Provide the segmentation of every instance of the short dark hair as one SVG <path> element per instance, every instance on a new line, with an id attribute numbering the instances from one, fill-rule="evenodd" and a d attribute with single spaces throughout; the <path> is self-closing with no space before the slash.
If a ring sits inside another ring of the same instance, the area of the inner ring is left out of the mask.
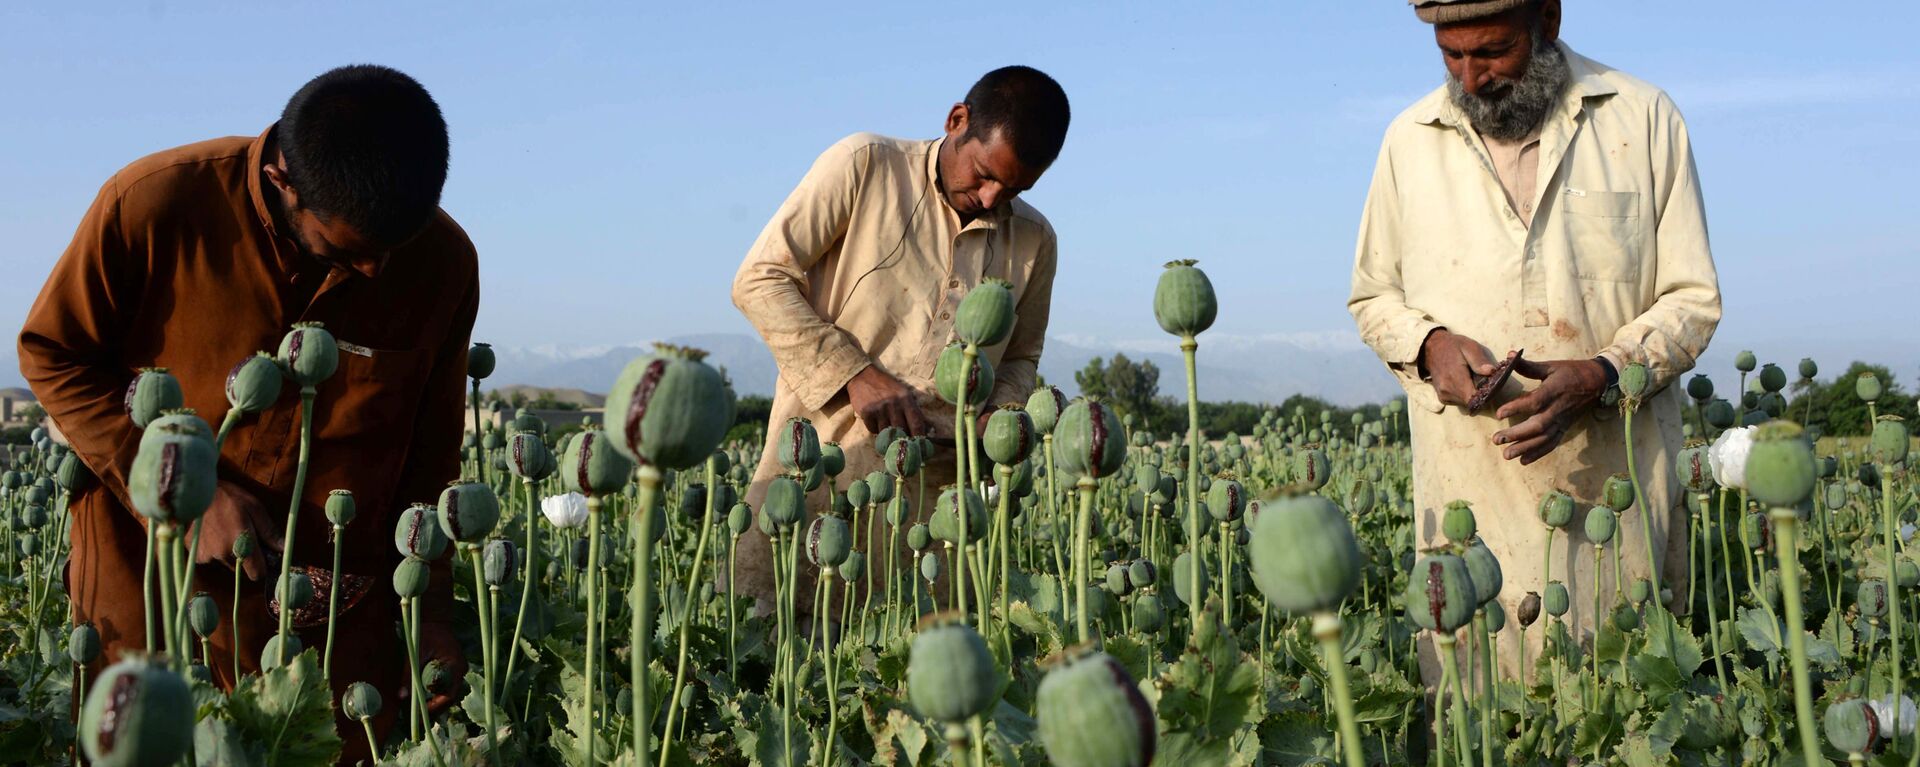
<path id="1" fill-rule="evenodd" d="M 967 137 L 984 139 L 999 131 L 1001 139 L 1010 143 L 1019 162 L 1033 168 L 1046 168 L 1056 159 L 1064 143 L 1070 120 L 1069 102 L 1063 89 L 1054 79 L 1034 68 L 1016 65 L 993 70 L 979 79 L 968 92 L 964 102 L 970 111 Z"/>
<path id="2" fill-rule="evenodd" d="M 373 65 L 350 65 L 331 70 L 307 82 L 287 103 L 276 129 L 278 146 L 284 155 L 290 182 L 301 196 L 302 205 L 327 218 L 340 217 L 364 235 L 380 243 L 398 243 L 421 231 L 437 208 L 448 169 L 450 139 L 440 109 L 426 89 L 408 75 L 391 68 Z"/>

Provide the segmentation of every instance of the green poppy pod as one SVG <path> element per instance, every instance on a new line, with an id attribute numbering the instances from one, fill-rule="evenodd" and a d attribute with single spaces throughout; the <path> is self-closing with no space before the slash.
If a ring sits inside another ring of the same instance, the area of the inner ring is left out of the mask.
<path id="1" fill-rule="evenodd" d="M 876 470 L 869 473 L 864 480 L 867 490 L 869 504 L 882 505 L 889 503 L 894 497 L 895 485 L 892 476 L 881 470 Z"/>
<path id="2" fill-rule="evenodd" d="M 281 341 L 276 358 L 286 376 L 305 391 L 309 391 L 332 376 L 338 366 L 338 349 L 334 337 L 319 322 L 301 322 L 294 325 Z"/>
<path id="3" fill-rule="evenodd" d="M 1146 767 L 1152 762 L 1156 747 L 1157 717 L 1135 681 L 1118 661 L 1088 645 L 1067 651 L 1065 658 L 1052 667 L 1041 681 L 1035 697 L 1038 736 L 1050 762 L 1059 767 Z"/>
<path id="4" fill-rule="evenodd" d="M 734 394 L 718 371 L 704 363 L 704 351 L 659 344 L 653 353 L 631 361 L 616 381 L 606 401 L 606 433 L 615 449 L 632 461 L 671 470 L 683 470 L 703 465 L 724 439 L 735 418 Z"/>
<path id="5" fill-rule="evenodd" d="M 1152 444 L 1152 435 L 1143 431 L 1131 431 L 1132 427 L 1129 427 L 1131 434 L 1131 443 L 1133 447 L 1140 448 L 1144 448 Z"/>
<path id="6" fill-rule="evenodd" d="M 1570 524 L 1573 516 L 1575 501 L 1570 495 L 1555 488 L 1543 496 L 1538 507 L 1538 514 L 1543 523 L 1551 528 L 1564 529 Z"/>
<path id="7" fill-rule="evenodd" d="M 196 520 L 213 501 L 217 487 L 216 469 L 218 453 L 213 441 L 185 426 L 169 425 L 150 429 L 142 435 L 136 455 L 128 476 L 128 492 L 135 509 L 150 520 L 183 524 Z"/>
<path id="8" fill-rule="evenodd" d="M 752 523 L 752 510 L 746 503 L 737 503 L 730 508 L 727 518 L 727 526 L 732 535 L 737 536 L 744 534 Z"/>
<path id="9" fill-rule="evenodd" d="M 1373 484 L 1365 478 L 1354 479 L 1348 497 L 1348 503 L 1349 511 L 1356 517 L 1363 516 L 1373 509 L 1376 502 L 1376 497 Z"/>
<path id="10" fill-rule="evenodd" d="M 1212 483 L 1207 495 L 1207 512 L 1218 522 L 1230 522 L 1240 519 L 1245 510 L 1247 502 L 1245 488 L 1232 478 L 1223 478 Z"/>
<path id="11" fill-rule="evenodd" d="M 22 521 L 26 530 L 41 530 L 50 520 L 50 516 L 45 506 L 40 503 L 31 503 L 23 510 Z M 34 538 L 27 538 L 28 541 L 38 541 Z"/>
<path id="12" fill-rule="evenodd" d="M 511 540 L 495 539 L 487 542 L 482 554 L 482 578 L 487 585 L 497 587 L 511 583 L 519 567 L 520 557 L 516 546 Z"/>
<path id="13" fill-rule="evenodd" d="M 1757 358 L 1753 352 L 1748 350 L 1742 350 L 1736 354 L 1734 362 L 1735 368 L 1741 372 L 1752 372 L 1758 365 Z"/>
<path id="14" fill-rule="evenodd" d="M 474 543 L 484 540 L 492 533 L 500 517 L 499 499 L 489 486 L 475 482 L 453 482 L 441 492 L 437 508 L 437 519 L 442 529 L 453 542 Z"/>
<path id="15" fill-rule="evenodd" d="M 1614 627 L 1623 632 L 1630 632 L 1639 628 L 1641 624 L 1641 616 L 1632 606 L 1623 603 L 1615 606 L 1611 617 Z"/>
<path id="16" fill-rule="evenodd" d="M 1042 435 L 1052 434 L 1060 416 L 1070 404 L 1062 391 L 1051 385 L 1037 387 L 1027 400 L 1025 410 L 1031 419 L 1036 432 Z"/>
<path id="17" fill-rule="evenodd" d="M 1120 562 L 1116 562 L 1109 565 L 1104 577 L 1104 586 L 1109 592 L 1122 597 L 1126 596 L 1132 592 L 1133 586 L 1129 579 L 1129 570 L 1127 564 Z"/>
<path id="18" fill-rule="evenodd" d="M 1584 528 L 1587 539 L 1596 546 L 1603 546 L 1612 541 L 1617 528 L 1617 515 L 1609 508 L 1603 505 L 1593 507 L 1588 511 L 1584 524 Z"/>
<path id="19" fill-rule="evenodd" d="M 1695 374 L 1687 382 L 1686 389 L 1689 396 L 1697 402 L 1703 403 L 1712 399 L 1714 387 L 1710 378 L 1703 374 Z"/>
<path id="20" fill-rule="evenodd" d="M 349 490 L 337 489 L 330 492 L 324 507 L 324 513 L 330 524 L 337 528 L 343 528 L 352 522 L 358 513 L 353 495 Z"/>
<path id="21" fill-rule="evenodd" d="M 1911 437 L 1909 428 L 1903 419 L 1895 415 L 1881 415 L 1873 425 L 1870 447 L 1875 460 L 1891 465 L 1901 464 L 1905 462 L 1911 447 Z"/>
<path id="22" fill-rule="evenodd" d="M 1504 585 L 1503 573 L 1499 560 L 1482 541 L 1476 540 L 1473 544 L 1467 547 L 1462 555 L 1475 588 L 1475 599 L 1478 604 L 1484 606 L 1497 598 Z"/>
<path id="23" fill-rule="evenodd" d="M 628 485 L 635 465 L 610 444 L 606 432 L 596 429 L 587 429 L 575 435 L 568 442 L 563 455 L 559 471 L 564 488 L 592 498 L 615 494 Z"/>
<path id="24" fill-rule="evenodd" d="M 1431 631 L 1451 633 L 1468 624 L 1477 606 L 1474 587 L 1466 563 L 1459 557 L 1448 554 L 1432 554 L 1420 558 L 1414 565 L 1405 596 L 1405 607 L 1408 617 L 1421 627 Z"/>
<path id="25" fill-rule="evenodd" d="M 876 455 L 884 457 L 891 446 L 906 436 L 906 432 L 898 427 L 890 426 L 882 429 L 873 437 L 873 445 Z"/>
<path id="26" fill-rule="evenodd" d="M 1013 465 L 1027 460 L 1039 439 L 1031 419 L 1026 412 L 1013 405 L 1006 405 L 994 412 L 989 418 L 982 442 L 985 451 L 990 460 L 999 465 Z"/>
<path id="27" fill-rule="evenodd" d="M 220 625 L 220 613 L 217 605 L 207 593 L 199 592 L 188 601 L 187 612 L 189 626 L 197 637 L 205 639 L 213 635 Z"/>
<path id="28" fill-rule="evenodd" d="M 1838 701 L 1828 706 L 1823 718 L 1823 729 L 1830 745 L 1840 751 L 1853 755 L 1861 755 L 1876 750 L 1884 734 L 1881 723 L 1867 700 L 1855 698 Z"/>
<path id="29" fill-rule="evenodd" d="M 926 550 L 931 544 L 932 540 L 930 527 L 922 522 L 911 526 L 908 531 L 906 538 L 908 547 L 916 553 Z"/>
<path id="30" fill-rule="evenodd" d="M 1846 484 L 1839 482 L 1835 482 L 1825 485 L 1825 506 L 1830 511 L 1838 511 L 1846 506 L 1848 498 Z"/>
<path id="31" fill-rule="evenodd" d="M 1523 597 L 1517 608 L 1516 616 L 1523 630 L 1530 627 L 1537 621 L 1541 613 L 1542 603 L 1540 595 L 1536 592 L 1527 592 Z"/>
<path id="32" fill-rule="evenodd" d="M 966 385 L 968 405 L 976 407 L 985 404 L 995 383 L 994 370 L 986 355 L 976 355 L 971 362 L 967 362 L 963 344 L 955 343 L 947 346 L 941 353 L 936 361 L 935 378 L 936 390 L 942 400 L 950 404 L 959 404 L 962 366 L 967 368 Z"/>
<path id="33" fill-rule="evenodd" d="M 1882 384 L 1873 372 L 1862 372 L 1855 381 L 1855 392 L 1859 399 L 1866 402 L 1875 402 L 1883 392 Z"/>
<path id="34" fill-rule="evenodd" d="M 1763 390 L 1770 393 L 1782 391 L 1788 382 L 1784 370 L 1772 363 L 1767 363 L 1760 369 L 1758 378 Z"/>
<path id="35" fill-rule="evenodd" d="M 195 408 L 172 408 L 164 411 L 160 416 L 150 421 L 147 427 L 147 432 L 162 431 L 179 431 L 192 433 L 212 441 L 215 437 L 215 433 L 209 424 L 198 416 Z"/>
<path id="36" fill-rule="evenodd" d="M 1442 518 L 1442 533 L 1450 541 L 1456 544 L 1464 544 L 1473 538 L 1477 532 L 1477 522 L 1470 504 L 1464 500 L 1454 500 L 1445 507 Z"/>
<path id="37" fill-rule="evenodd" d="M 1163 605 L 1157 596 L 1147 592 L 1135 599 L 1132 606 L 1134 626 L 1137 630 L 1149 634 L 1157 633 L 1165 624 L 1165 613 Z"/>
<path id="38" fill-rule="evenodd" d="M 1217 317 L 1218 301 L 1210 281 L 1202 271 L 1196 268 L 1197 260 L 1177 260 L 1167 263 L 1159 279 L 1154 296 L 1154 314 L 1157 322 L 1167 333 L 1184 338 L 1190 338 L 1208 329 Z"/>
<path id="39" fill-rule="evenodd" d="M 1116 474 L 1124 464 L 1127 449 L 1123 426 L 1111 408 L 1096 399 L 1078 398 L 1062 413 L 1054 434 L 1056 442 L 1055 464 L 1070 477 L 1100 479 Z"/>
<path id="40" fill-rule="evenodd" d="M 1636 605 L 1645 604 L 1652 596 L 1651 582 L 1644 578 L 1637 578 L 1630 585 L 1628 591 L 1629 600 Z"/>
<path id="41" fill-rule="evenodd" d="M 791 417 L 777 431 L 778 461 L 785 471 L 793 473 L 804 473 L 812 470 L 821 458 L 821 447 L 815 427 L 805 418 Z"/>
<path id="42" fill-rule="evenodd" d="M 488 452 L 498 451 L 505 446 L 505 439 L 499 430 L 488 429 L 481 439 L 481 446 Z"/>
<path id="43" fill-rule="evenodd" d="M 1809 497 L 1815 485 L 1817 473 L 1811 448 L 1805 440 L 1801 426 L 1787 421 L 1775 421 L 1759 427 L 1754 434 L 1754 441 L 1747 458 L 1745 476 L 1748 492 L 1753 499 L 1765 505 L 1781 508 L 1795 508 Z"/>
<path id="44" fill-rule="evenodd" d="M 259 659 L 259 666 L 264 671 L 270 671 L 283 666 L 283 658 L 290 660 L 298 656 L 304 649 L 304 645 L 296 635 L 288 634 L 276 634 L 269 637 L 262 649 Z"/>
<path id="45" fill-rule="evenodd" d="M 920 450 L 915 440 L 903 439 L 897 441 L 888 447 L 883 460 L 883 469 L 890 477 L 902 478 L 914 475 L 919 471 L 922 459 Z"/>
<path id="46" fill-rule="evenodd" d="M 242 530 L 236 537 L 230 551 L 238 559 L 244 559 L 251 556 L 254 550 L 255 540 L 251 530 Z"/>
<path id="47" fill-rule="evenodd" d="M 526 482 L 539 482 L 550 476 L 557 467 L 557 462 L 541 435 L 537 431 L 522 430 L 513 432 L 506 440 L 506 461 L 508 469 L 513 475 Z"/>
<path id="48" fill-rule="evenodd" d="M 1308 491 L 1316 491 L 1324 487 L 1332 475 L 1327 455 L 1319 448 L 1309 448 L 1295 453 L 1292 462 L 1292 481 L 1301 489 Z"/>
<path id="49" fill-rule="evenodd" d="M 1562 617 L 1570 610 L 1570 595 L 1563 582 L 1553 581 L 1548 583 L 1542 599 L 1543 606 L 1550 615 L 1556 618 Z"/>
<path id="50" fill-rule="evenodd" d="M 91 623 L 82 623 L 73 627 L 68 637 L 67 652 L 70 661 L 83 666 L 89 665 L 97 660 L 101 652 L 101 639 L 97 630 Z"/>
<path id="51" fill-rule="evenodd" d="M 904 495 L 897 495 L 886 504 L 884 516 L 888 524 L 896 528 L 908 522 L 911 510 L 910 503 Z"/>
<path id="52" fill-rule="evenodd" d="M 1010 472 L 1003 483 L 1007 491 L 1011 493 L 1015 498 L 1028 498 L 1034 489 L 1035 466 L 1032 460 L 1020 462 L 1009 466 Z M 1011 504 L 1011 510 L 1015 517 L 1019 516 L 1020 504 Z"/>
<path id="53" fill-rule="evenodd" d="M 774 477 L 769 483 L 759 511 L 781 529 L 788 529 L 800 522 L 806 511 L 805 490 L 797 480 L 789 477 Z"/>
<path id="54" fill-rule="evenodd" d="M 1784 416 L 1787 406 L 1787 401 L 1784 396 L 1776 392 L 1769 392 L 1759 397 L 1758 408 L 1770 418 L 1779 418 Z"/>
<path id="55" fill-rule="evenodd" d="M 1165 506 L 1172 503 L 1178 496 L 1178 481 L 1173 477 L 1160 472 L 1156 468 L 1157 480 L 1153 490 L 1149 495 L 1149 501 L 1156 505 Z"/>
<path id="56" fill-rule="evenodd" d="M 817 467 L 826 478 L 834 478 L 844 471 L 846 463 L 844 452 L 837 443 L 831 442 L 822 443 L 820 457 Z"/>
<path id="57" fill-rule="evenodd" d="M 920 714 L 946 724 L 962 723 L 991 707 L 1000 697 L 999 676 L 994 660 L 984 640 L 973 628 L 958 620 L 957 614 L 943 613 L 925 620 L 912 643 L 907 673 L 909 700 Z"/>
<path id="58" fill-rule="evenodd" d="M 1868 580 L 1862 582 L 1859 586 L 1856 593 L 1856 600 L 1861 616 L 1874 619 L 1884 616 L 1887 612 L 1888 590 L 1886 583 L 1880 580 Z"/>
<path id="59" fill-rule="evenodd" d="M 849 506 L 855 508 L 865 508 L 872 502 L 870 486 L 863 480 L 850 482 L 845 491 L 845 497 Z"/>
<path id="60" fill-rule="evenodd" d="M 129 383 L 124 396 L 124 409 L 137 428 L 146 428 L 151 421 L 161 416 L 165 411 L 179 408 L 184 405 L 184 396 L 179 381 L 164 368 L 142 368 Z"/>
<path id="61" fill-rule="evenodd" d="M 258 352 L 235 365 L 230 371 L 225 383 L 225 395 L 231 407 L 241 412 L 252 413 L 263 411 L 277 401 L 282 391 L 284 375 L 280 366 L 271 355 L 265 352 Z"/>
<path id="62" fill-rule="evenodd" d="M 1199 582 L 1197 589 L 1193 583 L 1192 552 L 1184 552 L 1176 557 L 1173 567 L 1174 595 L 1183 604 L 1191 604 L 1194 598 L 1204 600 L 1209 591 L 1211 573 L 1210 568 L 1203 566 L 1199 568 Z"/>
<path id="63" fill-rule="evenodd" d="M 276 599 L 284 609 L 300 610 L 312 602 L 314 594 L 314 587 L 310 577 L 305 573 L 297 570 L 287 574 L 285 578 L 279 581 L 279 586 L 276 590 Z"/>
<path id="64" fill-rule="evenodd" d="M 1602 496 L 1604 505 L 1616 512 L 1623 512 L 1631 508 L 1634 500 L 1635 490 L 1630 478 L 1626 473 L 1616 473 L 1609 476 L 1603 484 Z"/>
<path id="65" fill-rule="evenodd" d="M 342 709 L 349 718 L 364 722 L 379 715 L 382 708 L 382 699 L 377 689 L 365 682 L 354 682 L 341 697 Z"/>
<path id="66" fill-rule="evenodd" d="M 1639 399 L 1648 393 L 1651 385 L 1651 374 L 1647 366 L 1642 363 L 1636 361 L 1629 363 L 1618 372 L 1618 380 L 1617 384 L 1622 394 L 1630 398 Z"/>
<path id="67" fill-rule="evenodd" d="M 547 425 L 545 421 L 525 408 L 521 408 L 516 411 L 508 426 L 508 432 L 529 432 L 543 437 L 547 432 Z"/>
<path id="68" fill-rule="evenodd" d="M 1014 298 L 1010 283 L 996 278 L 987 278 L 971 289 L 961 301 L 954 315 L 954 333 L 962 342 L 979 347 L 995 346 L 1005 340 L 1012 331 L 1015 320 Z"/>
<path id="69" fill-rule="evenodd" d="M 469 348 L 466 367 L 468 378 L 476 380 L 484 379 L 490 376 L 496 367 L 496 356 L 489 343 L 476 342 Z"/>
<path id="70" fill-rule="evenodd" d="M 415 504 L 402 511 L 397 519 L 394 537 L 396 549 L 402 557 L 415 557 L 425 560 L 437 559 L 445 550 L 448 540 L 437 519 L 435 508 L 422 504 Z"/>
<path id="71" fill-rule="evenodd" d="M 1507 617 L 1503 605 L 1497 600 L 1492 600 L 1483 604 L 1485 626 L 1487 631 L 1497 634 L 1504 629 Z"/>
<path id="72" fill-rule="evenodd" d="M 967 543 L 979 541 L 984 537 L 989 522 L 983 500 L 969 488 L 949 486 L 939 496 L 930 523 L 931 531 L 935 539 L 950 544 L 958 544 L 964 531 Z M 965 510 L 964 517 L 960 509 L 963 505 Z"/>
<path id="73" fill-rule="evenodd" d="M 1157 569 L 1152 562 L 1146 559 L 1137 559 L 1128 565 L 1128 579 L 1130 583 L 1139 588 L 1145 588 L 1154 585 L 1157 579 Z"/>
<path id="74" fill-rule="evenodd" d="M 1696 494 L 1709 491 L 1713 486 L 1714 479 L 1710 459 L 1710 446 L 1703 442 L 1697 441 L 1689 444 L 1679 452 L 1675 465 L 1677 478 L 1686 489 Z"/>
<path id="75" fill-rule="evenodd" d="M 193 738 L 196 707 L 188 680 L 152 659 L 130 658 L 108 667 L 95 679 L 81 712 L 78 733 L 85 755 L 96 767 L 159 767 L 177 762 L 184 756 Z"/>
<path id="76" fill-rule="evenodd" d="M 1911 589 L 1920 583 L 1920 565 L 1916 565 L 1911 559 L 1901 558 L 1896 560 L 1894 569 L 1895 575 L 1895 584 L 1902 589 Z"/>
<path id="77" fill-rule="evenodd" d="M 77 454 L 69 452 L 61 457 L 58 467 L 54 474 L 55 483 L 58 487 L 71 493 L 85 488 L 92 476 L 91 472 Z"/>
<path id="78" fill-rule="evenodd" d="M 821 515 L 814 518 L 809 526 L 805 540 L 805 548 L 809 561 L 819 567 L 831 569 L 845 562 L 851 550 L 851 534 L 846 519 L 833 515 Z"/>
<path id="79" fill-rule="evenodd" d="M 692 482 L 682 489 L 679 499 L 678 510 L 681 516 L 698 521 L 705 510 L 707 505 L 707 487 L 702 483 Z"/>
<path id="80" fill-rule="evenodd" d="M 1261 520 L 1254 531 L 1250 552 L 1254 582 L 1271 604 L 1291 613 L 1313 613 L 1337 610 L 1339 605 L 1358 586 L 1364 561 L 1347 516 L 1329 500 L 1317 495 L 1297 495 L 1269 499 L 1261 504 Z M 1182 572 L 1175 570 L 1176 582 Z"/>
<path id="81" fill-rule="evenodd" d="M 863 553 L 856 551 L 850 551 L 845 560 L 835 570 L 846 583 L 852 583 L 860 579 L 864 573 L 864 569 L 866 561 Z"/>
<path id="82" fill-rule="evenodd" d="M 1802 358 L 1798 364 L 1798 372 L 1801 379 L 1811 381 L 1818 375 L 1818 367 L 1816 362 L 1810 358 Z"/>
<path id="83" fill-rule="evenodd" d="M 428 692 L 435 695 L 450 694 L 458 689 L 461 681 L 445 664 L 438 660 L 428 661 L 422 670 L 422 681 Z"/>
<path id="84" fill-rule="evenodd" d="M 1730 403 L 1723 399 L 1716 398 L 1709 402 L 1704 409 L 1705 418 L 1710 425 L 1717 429 L 1725 429 L 1734 426 L 1738 417 L 1737 413 Z"/>

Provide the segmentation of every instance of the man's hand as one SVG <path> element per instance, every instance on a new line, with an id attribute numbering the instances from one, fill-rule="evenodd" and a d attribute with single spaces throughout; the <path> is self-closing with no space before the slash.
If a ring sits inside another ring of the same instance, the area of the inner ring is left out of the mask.
<path id="1" fill-rule="evenodd" d="M 917 402 L 914 391 L 878 367 L 870 365 L 852 377 L 846 386 L 848 398 L 857 415 L 870 433 L 876 434 L 888 427 L 900 428 L 912 436 L 924 436 L 931 432 L 931 423 Z"/>
<path id="2" fill-rule="evenodd" d="M 429 691 L 428 709 L 430 713 L 438 713 L 457 703 L 462 696 L 461 683 L 468 673 L 468 664 L 457 640 L 445 623 L 425 619 L 420 628 L 421 660 L 423 664 L 437 660 L 448 673 L 447 679 L 452 680 L 451 689 L 437 692 Z"/>
<path id="3" fill-rule="evenodd" d="M 1528 465 L 1550 453 L 1559 445 L 1573 419 L 1593 405 L 1606 388 L 1606 372 L 1596 360 L 1561 360 L 1538 362 L 1521 359 L 1513 369 L 1517 374 L 1542 382 L 1538 388 L 1501 406 L 1495 414 L 1499 419 L 1526 419 L 1493 435 L 1493 444 L 1505 446 L 1503 457 L 1508 460 L 1519 459 L 1522 465 Z"/>
<path id="4" fill-rule="evenodd" d="M 1453 333 L 1443 327 L 1431 332 L 1423 342 L 1419 365 L 1430 378 L 1439 400 L 1444 404 L 1465 408 L 1478 387 L 1474 376 L 1486 377 L 1493 374 L 1497 366 L 1484 346 L 1466 336 Z"/>
<path id="5" fill-rule="evenodd" d="M 279 526 L 253 495 L 239 486 L 222 480 L 217 486 L 215 498 L 195 524 L 200 526 L 200 541 L 196 561 L 201 564 L 218 563 L 234 566 L 233 545 L 242 532 L 251 532 L 255 543 L 251 554 L 238 564 L 248 579 L 259 581 L 266 570 L 266 554 L 268 550 L 279 552 L 283 542 Z"/>

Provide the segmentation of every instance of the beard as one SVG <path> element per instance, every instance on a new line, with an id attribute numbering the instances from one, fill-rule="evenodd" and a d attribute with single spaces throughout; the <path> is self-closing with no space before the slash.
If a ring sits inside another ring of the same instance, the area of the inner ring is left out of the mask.
<path id="1" fill-rule="evenodd" d="M 1482 136 L 1505 141 L 1516 141 L 1533 135 L 1553 110 L 1572 78 L 1571 68 L 1563 51 L 1536 31 L 1533 36 L 1531 58 L 1526 70 L 1519 79 L 1499 82 L 1477 94 L 1467 93 L 1462 82 L 1450 73 L 1447 80 L 1448 93 L 1452 101 L 1467 117 L 1473 126 Z"/>

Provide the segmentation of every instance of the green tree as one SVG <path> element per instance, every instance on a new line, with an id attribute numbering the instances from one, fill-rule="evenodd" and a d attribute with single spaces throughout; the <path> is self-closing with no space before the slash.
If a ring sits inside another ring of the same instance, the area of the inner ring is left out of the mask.
<path id="1" fill-rule="evenodd" d="M 1882 382 L 1883 392 L 1874 405 L 1879 415 L 1898 415 L 1912 423 L 1916 418 L 1915 402 L 1887 367 L 1855 361 L 1842 374 L 1832 381 L 1816 381 L 1791 400 L 1785 416 L 1828 436 L 1864 436 L 1870 432 L 1868 405 L 1856 394 L 1856 381 L 1862 373 L 1872 372 Z"/>
<path id="2" fill-rule="evenodd" d="M 1158 395 L 1159 367 L 1148 360 L 1133 361 L 1123 353 L 1115 353 L 1110 363 L 1097 357 L 1090 360 L 1085 368 L 1074 374 L 1082 395 L 1098 397 L 1124 414 L 1133 415 L 1137 419 L 1136 428 L 1164 429 L 1168 408 Z"/>

